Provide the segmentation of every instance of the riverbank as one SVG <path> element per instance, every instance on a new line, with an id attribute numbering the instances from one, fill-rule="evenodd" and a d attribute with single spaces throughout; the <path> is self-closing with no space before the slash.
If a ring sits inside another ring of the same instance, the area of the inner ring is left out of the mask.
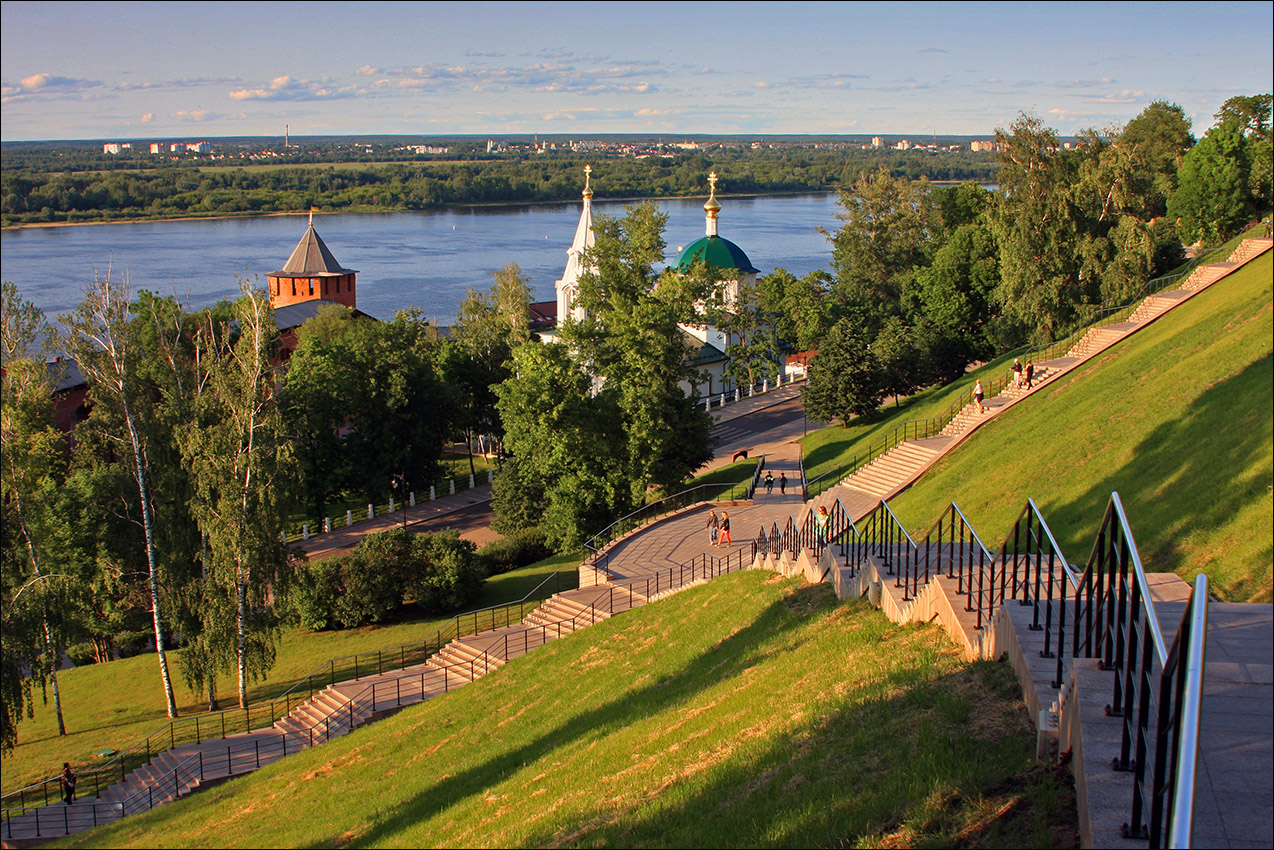
<path id="1" fill-rule="evenodd" d="M 120 218 L 70 222 L 37 222 L 3 225 L 0 230 L 17 231 L 31 229 L 73 227 L 109 224 L 128 224 L 245 219 L 261 219 L 285 216 L 309 216 L 309 210 L 218 213 L 217 214 Z M 361 205 L 314 211 L 315 216 L 351 214 L 424 213 L 463 209 L 506 209 L 554 207 L 580 204 L 580 198 L 549 201 L 505 201 L 450 203 L 422 209 Z M 818 196 L 832 194 L 839 190 L 808 191 L 803 190 L 766 193 L 717 194 L 720 200 L 781 197 Z M 596 198 L 597 202 L 614 203 L 632 203 L 644 201 L 679 201 L 706 196 L 705 192 L 682 195 L 662 195 Z"/>

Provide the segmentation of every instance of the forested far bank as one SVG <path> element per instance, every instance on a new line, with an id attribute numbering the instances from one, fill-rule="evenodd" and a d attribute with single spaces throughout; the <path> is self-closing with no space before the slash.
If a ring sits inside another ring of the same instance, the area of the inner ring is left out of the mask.
<path id="1" fill-rule="evenodd" d="M 5 225 L 134 220 L 239 215 L 319 209 L 330 211 L 389 211 L 433 209 L 450 205 L 484 203 L 531 203 L 577 200 L 582 189 L 582 170 L 585 163 L 593 165 L 593 187 L 600 198 L 663 198 L 702 193 L 703 174 L 715 168 L 732 195 L 837 190 L 851 185 L 864 174 L 886 168 L 895 178 L 992 182 L 999 168 L 989 153 L 965 151 L 827 150 L 812 147 L 687 153 L 669 158 L 609 158 L 572 154 L 541 158 L 515 157 L 491 161 L 384 164 L 323 164 L 206 169 L 190 163 L 128 170 L 61 170 L 56 162 L 2 170 L 0 198 L 0 222 Z"/>

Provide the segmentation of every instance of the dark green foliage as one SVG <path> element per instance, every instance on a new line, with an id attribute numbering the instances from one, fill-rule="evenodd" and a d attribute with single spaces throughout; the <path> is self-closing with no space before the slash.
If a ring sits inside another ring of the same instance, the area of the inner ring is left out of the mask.
<path id="1" fill-rule="evenodd" d="M 545 533 L 540 528 L 528 528 L 492 542 L 483 547 L 478 553 L 488 575 L 498 575 L 540 561 L 554 554 L 548 545 Z"/>
<path id="2" fill-rule="evenodd" d="M 871 337 L 860 317 L 846 317 L 837 322 L 819 348 L 818 354 L 811 363 L 809 381 L 802 395 L 808 415 L 814 419 L 829 422 L 835 417 L 846 423 L 852 416 L 870 416 L 879 408 L 884 392 L 880 365 L 871 349 Z"/>
<path id="3" fill-rule="evenodd" d="M 472 543 L 461 540 L 455 532 L 416 535 L 400 527 L 366 537 L 353 551 L 344 556 L 307 564 L 298 570 L 296 585 L 290 597 L 291 615 L 300 625 L 313 630 L 357 627 L 386 621 L 406 603 L 413 602 L 427 613 L 444 613 L 456 610 L 477 597 L 487 572 Z"/>

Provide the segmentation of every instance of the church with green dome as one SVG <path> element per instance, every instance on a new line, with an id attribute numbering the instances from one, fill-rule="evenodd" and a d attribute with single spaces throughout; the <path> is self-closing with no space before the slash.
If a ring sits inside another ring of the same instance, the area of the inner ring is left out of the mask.
<path id="1" fill-rule="evenodd" d="M 740 246 L 718 234 L 718 219 L 722 204 L 714 197 L 718 176 L 714 172 L 709 175 L 710 195 L 704 206 L 706 217 L 705 235 L 681 248 L 672 268 L 687 274 L 700 261 L 726 274 L 721 283 L 720 302 L 727 310 L 737 302 L 741 283 L 747 288 L 753 287 L 760 272 Z M 705 374 L 706 380 L 698 386 L 700 395 L 716 402 L 722 395 L 735 392 L 735 387 L 726 374 L 729 358 L 725 352 L 736 339 L 725 331 L 712 325 L 681 324 L 693 365 Z M 591 203 L 593 194 L 588 179 L 592 168 L 587 168 L 581 218 L 572 244 L 568 251 L 568 262 L 562 278 L 556 282 L 556 318 L 558 322 L 583 319 L 582 312 L 575 302 L 579 278 L 586 270 L 581 262 L 582 254 L 593 245 Z M 779 362 L 780 375 L 784 374 L 786 365 Z M 556 334 L 548 330 L 544 335 L 551 338 Z"/>

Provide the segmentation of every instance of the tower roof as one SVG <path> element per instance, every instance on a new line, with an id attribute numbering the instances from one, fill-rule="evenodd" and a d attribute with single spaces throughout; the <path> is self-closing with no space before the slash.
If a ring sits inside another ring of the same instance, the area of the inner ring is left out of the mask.
<path id="1" fill-rule="evenodd" d="M 686 246 L 679 255 L 676 264 L 679 271 L 688 271 L 695 261 L 701 260 L 713 267 L 720 269 L 736 269 L 742 273 L 759 273 L 759 269 L 755 268 L 744 251 L 730 240 L 715 235 L 702 237 Z"/>
<path id="2" fill-rule="evenodd" d="M 355 270 L 343 268 L 338 262 L 314 229 L 312 219 L 306 232 L 298 243 L 288 260 L 280 271 L 270 273 L 276 277 L 312 277 L 354 274 Z"/>
<path id="3" fill-rule="evenodd" d="M 557 283 L 560 286 L 575 284 L 586 270 L 582 261 L 583 252 L 594 246 L 595 238 L 592 228 L 591 201 L 593 194 L 590 183 L 591 166 L 585 166 L 586 182 L 582 195 L 583 203 L 581 215 L 572 244 L 567 250 L 568 260 L 563 276 Z"/>

